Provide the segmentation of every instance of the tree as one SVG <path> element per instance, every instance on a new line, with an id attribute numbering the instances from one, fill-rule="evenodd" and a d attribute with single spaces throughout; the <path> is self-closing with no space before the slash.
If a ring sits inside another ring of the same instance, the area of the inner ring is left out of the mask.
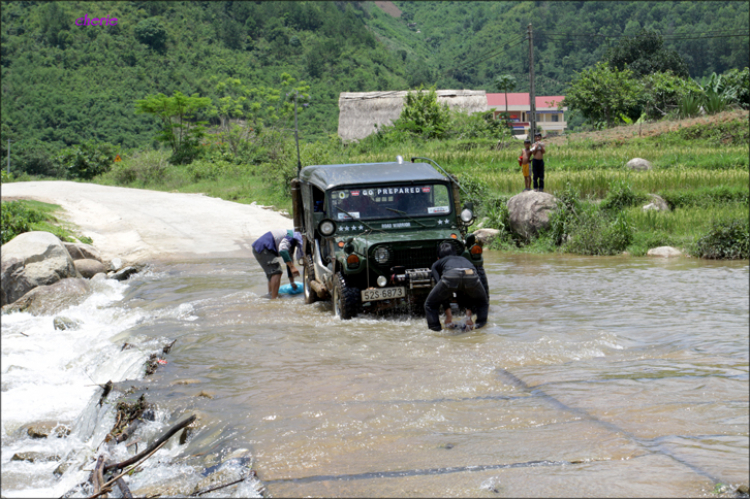
<path id="1" fill-rule="evenodd" d="M 509 74 L 503 74 L 505 75 L 500 75 L 495 78 L 494 82 L 497 89 L 505 94 L 505 116 L 506 122 L 508 119 L 508 102 L 507 95 L 508 91 L 513 91 L 515 88 L 517 83 L 515 77 Z"/>
<path id="2" fill-rule="evenodd" d="M 659 72 L 643 77 L 641 81 L 644 90 L 641 95 L 641 105 L 648 118 L 653 119 L 659 119 L 666 116 L 669 108 L 677 108 L 679 104 L 688 94 L 700 92 L 700 88 L 693 80 L 680 78 L 668 71 L 663 73 Z"/>
<path id="3" fill-rule="evenodd" d="M 606 60 L 612 68 L 619 70 L 629 69 L 638 77 L 660 72 L 670 71 L 674 74 L 686 79 L 689 75 L 687 64 L 675 50 L 668 49 L 663 46 L 663 40 L 660 34 L 655 31 L 642 29 L 637 36 L 624 38 L 607 52 Z"/>
<path id="4" fill-rule="evenodd" d="M 149 18 L 141 21 L 135 26 L 134 31 L 137 40 L 159 51 L 160 51 L 164 48 L 167 38 L 167 30 L 157 18 Z"/>
<path id="5" fill-rule="evenodd" d="M 446 133 L 450 120 L 450 115 L 447 104 L 440 105 L 437 100 L 436 87 L 431 87 L 427 92 L 421 87 L 414 92 L 409 91 L 405 97 L 404 106 L 399 117 L 394 124 L 396 130 L 408 132 L 428 139 L 435 138 L 442 138 Z"/>
<path id="6" fill-rule="evenodd" d="M 154 95 L 148 95 L 145 99 L 136 101 L 136 114 L 151 114 L 161 119 L 164 128 L 157 136 L 157 140 L 167 143 L 171 146 L 173 153 L 169 161 L 173 164 L 189 164 L 197 157 L 201 138 L 205 135 L 205 121 L 193 122 L 196 112 L 211 105 L 211 99 L 199 97 L 197 93 L 191 96 L 187 96 L 176 90 L 171 98 L 161 93 Z"/>
<path id="7" fill-rule="evenodd" d="M 590 121 L 599 122 L 604 121 L 609 125 L 614 124 L 622 115 L 638 118 L 632 115 L 637 113 L 639 93 L 642 87 L 638 81 L 633 78 L 633 73 L 628 69 L 621 71 L 612 68 L 606 63 L 597 63 L 596 67 L 580 72 L 567 90 L 565 98 L 561 106 L 566 106 L 572 110 L 578 110 Z"/>

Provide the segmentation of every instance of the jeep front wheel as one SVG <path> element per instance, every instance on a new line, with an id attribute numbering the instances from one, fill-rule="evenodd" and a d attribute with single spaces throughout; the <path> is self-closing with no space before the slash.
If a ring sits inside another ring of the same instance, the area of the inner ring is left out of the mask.
<path id="1" fill-rule="evenodd" d="M 312 256 L 306 256 L 304 261 L 303 270 L 303 286 L 305 302 L 307 304 L 311 304 L 317 301 L 318 299 L 316 292 L 312 289 L 310 284 L 314 277 L 314 270 Z"/>
<path id="2" fill-rule="evenodd" d="M 332 299 L 333 303 L 334 312 L 336 316 L 343 320 L 347 320 L 356 317 L 360 303 L 360 293 L 358 289 L 347 286 L 346 282 L 340 272 L 334 278 Z"/>

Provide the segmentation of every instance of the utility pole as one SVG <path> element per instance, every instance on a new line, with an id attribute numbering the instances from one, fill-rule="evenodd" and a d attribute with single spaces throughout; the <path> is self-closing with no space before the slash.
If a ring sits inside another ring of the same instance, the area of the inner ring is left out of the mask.
<path id="1" fill-rule="evenodd" d="M 7 139 L 8 146 L 7 155 L 7 174 L 10 175 L 10 144 L 11 140 L 9 139 Z"/>
<path id="2" fill-rule="evenodd" d="M 530 91 L 529 95 L 530 99 L 530 116 L 529 123 L 530 123 L 528 139 L 533 141 L 536 130 L 536 119 L 535 96 L 534 71 L 533 46 L 533 37 L 532 26 L 531 22 L 528 26 L 529 48 L 529 67 L 530 87 Z"/>
<path id="3" fill-rule="evenodd" d="M 295 103 L 294 107 L 295 129 L 295 139 L 298 159 L 297 172 L 297 177 L 299 178 L 301 167 L 300 153 L 299 146 L 298 137 L 297 114 L 297 96 L 298 94 L 295 90 Z"/>

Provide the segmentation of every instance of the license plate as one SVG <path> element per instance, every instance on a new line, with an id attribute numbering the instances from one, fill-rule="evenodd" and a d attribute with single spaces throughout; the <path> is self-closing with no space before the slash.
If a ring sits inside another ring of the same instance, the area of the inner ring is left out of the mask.
<path id="1" fill-rule="evenodd" d="M 361 297 L 363 302 L 373 301 L 397 298 L 405 297 L 405 287 L 389 287 L 391 288 L 369 289 L 361 291 Z"/>

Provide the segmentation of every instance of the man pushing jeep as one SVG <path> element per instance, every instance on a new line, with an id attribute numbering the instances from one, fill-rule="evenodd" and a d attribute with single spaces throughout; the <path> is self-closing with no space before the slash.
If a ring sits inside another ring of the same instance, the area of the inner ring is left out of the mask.
<path id="1" fill-rule="evenodd" d="M 438 260 L 432 266 L 431 271 L 436 284 L 427 297 L 424 307 L 428 326 L 431 330 L 438 331 L 442 330 L 439 318 L 439 308 L 443 304 L 446 312 L 446 328 L 451 328 L 452 318 L 449 302 L 455 292 L 459 303 L 466 307 L 467 317 L 466 326 L 470 329 L 486 326 L 489 306 L 487 281 L 482 268 L 482 273 L 467 259 L 458 255 L 455 246 L 449 242 L 442 242 L 438 250 Z M 476 310 L 477 316 L 476 325 L 471 318 L 472 310 Z"/>

